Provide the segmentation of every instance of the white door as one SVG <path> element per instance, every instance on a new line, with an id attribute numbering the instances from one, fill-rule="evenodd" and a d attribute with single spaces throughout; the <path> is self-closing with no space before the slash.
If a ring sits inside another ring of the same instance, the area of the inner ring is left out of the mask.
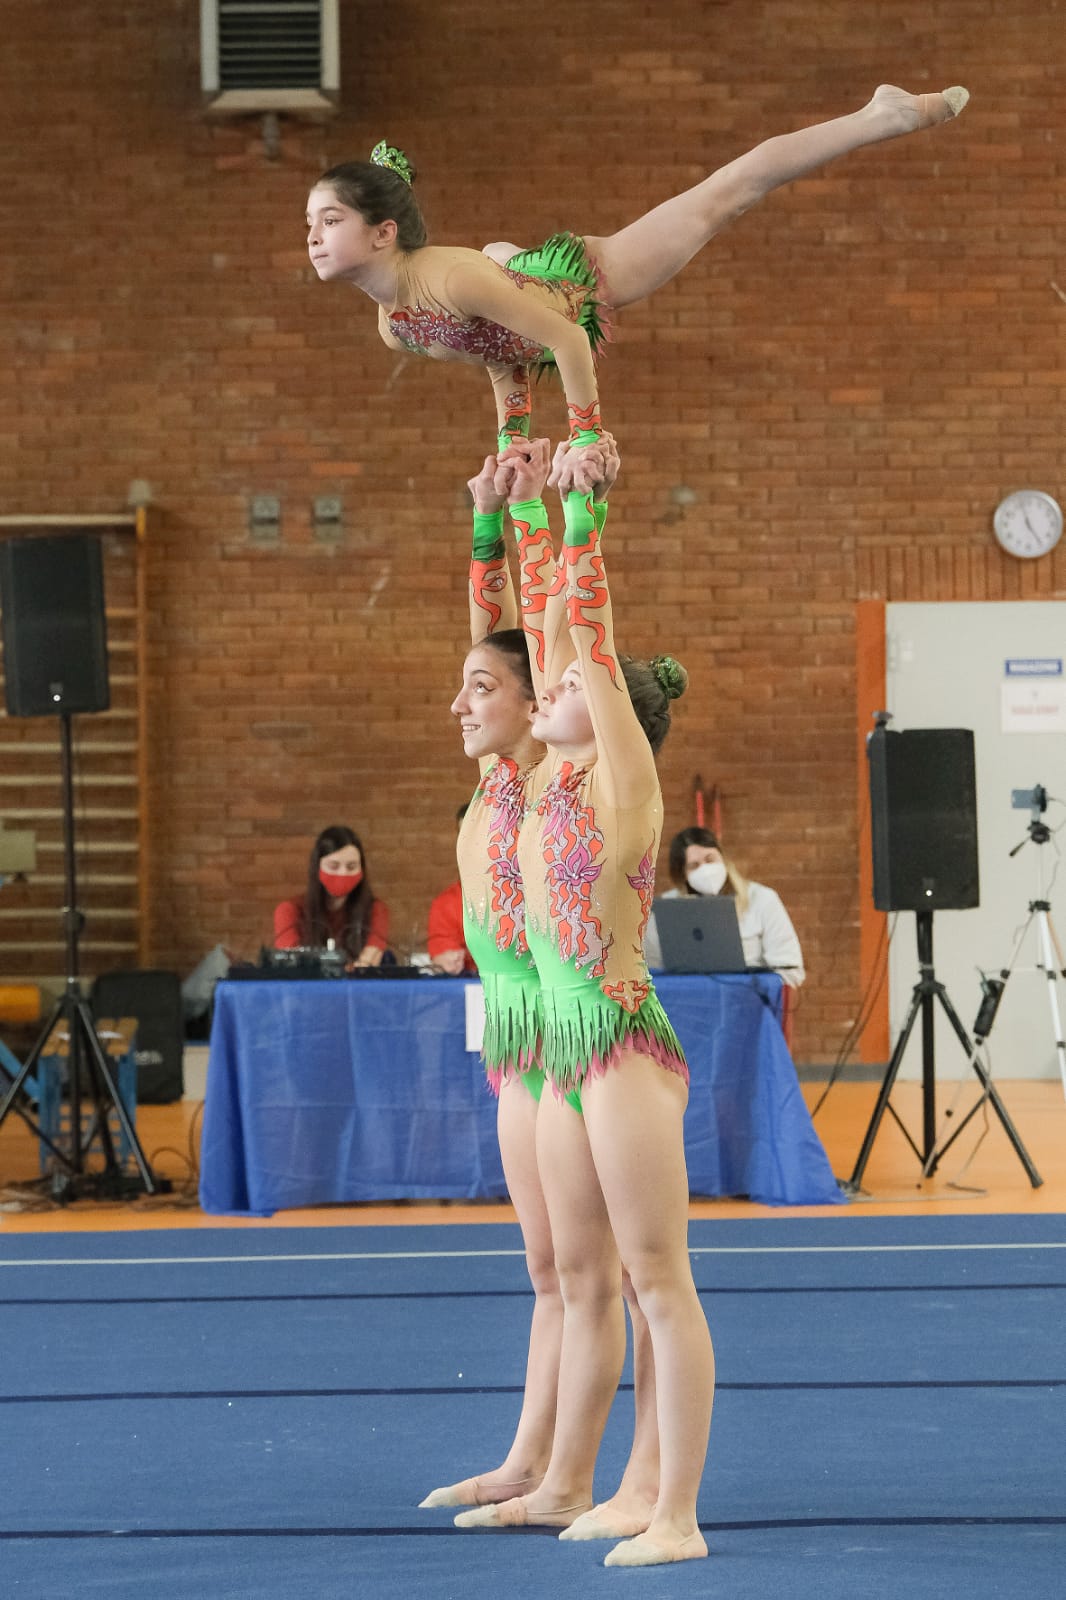
<path id="1" fill-rule="evenodd" d="M 1011 791 L 1045 786 L 1050 802 L 1042 820 L 1054 830 L 1066 822 L 1066 602 L 889 604 L 886 608 L 886 704 L 896 729 L 952 727 L 973 729 L 975 742 L 981 906 L 972 910 L 937 912 L 934 917 L 934 967 L 967 1031 L 971 1034 L 981 997 L 978 969 L 994 974 L 1008 964 L 1032 899 L 1049 897 L 1059 942 L 1066 946 L 1066 829 L 1039 846 L 1028 837 L 1030 811 L 1011 808 Z M 988 1043 L 995 1077 L 1050 1078 L 1059 1074 L 1047 979 L 1035 969 L 1040 953 L 1036 922 L 1027 931 Z M 918 975 L 914 913 L 899 913 L 889 961 L 891 1034 L 894 1042 L 903 1024 Z M 936 1076 L 953 1078 L 970 1073 L 963 1051 L 937 1005 Z M 921 1075 L 920 1021 L 913 1031 L 900 1076 Z M 1066 979 L 1057 981 L 1060 1014 L 1066 1023 Z M 1024 846 L 1013 858 L 1010 851 L 1024 839 Z"/>

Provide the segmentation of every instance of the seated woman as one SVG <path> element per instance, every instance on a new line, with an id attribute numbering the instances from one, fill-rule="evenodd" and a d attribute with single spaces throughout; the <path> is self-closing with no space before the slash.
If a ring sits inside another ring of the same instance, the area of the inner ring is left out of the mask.
<path id="1" fill-rule="evenodd" d="M 746 879 L 720 847 L 717 837 L 708 829 L 693 826 L 676 833 L 669 846 L 669 871 L 673 887 L 665 892 L 662 898 L 723 893 L 734 896 L 746 964 L 750 967 L 763 967 L 777 972 L 788 987 L 797 988 L 805 979 L 802 952 L 796 931 L 778 894 L 766 885 Z M 650 968 L 662 967 L 661 949 L 653 910 L 645 935 L 645 955 Z"/>
<path id="2" fill-rule="evenodd" d="M 280 949 L 300 947 L 335 948 L 346 953 L 354 967 L 379 966 L 388 947 L 388 909 L 384 902 L 376 898 L 371 890 L 364 851 L 358 836 L 347 826 L 336 825 L 326 828 L 315 841 L 310 853 L 306 893 L 281 902 L 274 911 L 274 947 Z"/>

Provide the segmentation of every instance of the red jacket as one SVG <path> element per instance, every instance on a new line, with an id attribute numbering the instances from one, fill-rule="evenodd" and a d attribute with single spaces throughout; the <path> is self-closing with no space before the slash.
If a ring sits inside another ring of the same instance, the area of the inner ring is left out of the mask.
<path id="1" fill-rule="evenodd" d="M 457 880 L 433 899 L 429 913 L 427 946 L 430 957 L 434 959 L 447 950 L 463 949 L 465 953 L 464 972 L 476 973 L 476 966 L 465 945 L 463 922 L 463 907 L 461 883 Z"/>

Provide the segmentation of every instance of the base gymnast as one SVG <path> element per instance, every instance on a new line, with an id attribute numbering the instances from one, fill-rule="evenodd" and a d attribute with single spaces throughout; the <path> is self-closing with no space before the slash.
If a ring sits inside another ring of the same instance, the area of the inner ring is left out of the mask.
<path id="1" fill-rule="evenodd" d="M 309 196 L 307 215 L 309 256 L 320 280 L 345 279 L 377 302 L 379 333 L 389 348 L 412 351 L 434 359 L 486 365 L 495 391 L 500 450 L 530 427 L 530 376 L 557 367 L 566 396 L 572 450 L 557 456 L 551 480 L 562 490 L 590 488 L 580 469 L 580 448 L 598 439 L 601 422 L 594 358 L 606 335 L 610 313 L 645 299 L 676 275 L 715 234 L 771 192 L 853 150 L 943 123 L 960 114 L 969 96 L 961 86 L 919 96 L 884 84 L 861 110 L 798 131 L 772 137 L 611 236 L 560 233 L 532 251 L 502 241 L 476 249 L 428 245 L 425 225 L 411 187 L 415 173 L 401 151 L 381 143 L 369 161 L 336 165 L 321 176 Z"/>
<path id="2" fill-rule="evenodd" d="M 663 820 L 655 753 L 669 729 L 669 701 L 684 689 L 684 671 L 668 656 L 648 664 L 617 656 L 595 505 L 583 495 L 566 496 L 566 532 L 550 595 L 563 606 L 540 619 L 523 597 L 523 617 L 534 657 L 544 659 L 548 684 L 532 727 L 551 752 L 548 779 L 520 831 L 519 860 L 526 897 L 526 934 L 541 979 L 541 1064 L 552 1089 L 541 1097 L 537 1125 L 537 1154 L 564 1303 L 558 1410 L 551 1458 L 539 1486 L 518 1497 L 457 1515 L 456 1525 L 475 1528 L 560 1527 L 563 1539 L 626 1537 L 607 1554 L 606 1565 L 642 1566 L 703 1557 L 708 1552 L 696 1519 L 696 1502 L 706 1453 L 714 1386 L 713 1350 L 692 1276 L 687 1244 L 688 1188 L 682 1134 L 688 1075 L 683 1053 L 651 984 L 641 943 L 654 891 L 654 865 Z M 624 1360 L 625 1332 L 619 1297 L 619 1256 L 648 1323 L 655 1376 L 659 1474 L 655 1505 L 591 1504 L 595 1459 Z"/>
<path id="3" fill-rule="evenodd" d="M 484 1058 L 490 1082 L 498 1095 L 498 1133 L 507 1186 L 521 1229 L 534 1297 L 522 1406 L 514 1438 L 499 1467 L 433 1491 L 420 1503 L 425 1507 L 492 1504 L 538 1487 L 551 1456 L 556 1418 L 563 1312 L 548 1217 L 536 1161 L 536 1121 L 545 1076 L 539 1064 L 540 1022 L 539 982 L 525 936 L 523 891 L 517 867 L 518 829 L 545 779 L 545 748 L 530 731 L 544 682 L 538 661 L 536 690 L 510 578 L 503 535 L 503 505 L 508 498 L 520 539 L 524 600 L 534 629 L 547 603 L 547 584 L 555 560 L 541 495 L 550 465 L 546 443 L 526 449 L 502 469 L 492 456 L 469 485 L 475 506 L 469 594 L 472 647 L 465 660 L 462 687 L 450 709 L 459 720 L 466 754 L 479 762 L 483 775 L 463 822 L 458 848 L 467 945 L 477 961 L 485 996 Z M 647 1525 L 659 1485 L 654 1383 L 648 1327 L 625 1280 L 633 1328 L 636 1419 L 631 1453 L 618 1493 L 611 1533 L 635 1531 L 633 1509 Z M 604 473 L 596 489 L 596 515 L 606 517 L 606 496 L 619 467 L 612 440 L 603 437 Z M 616 1520 L 623 1506 L 631 1508 L 628 1523 Z"/>

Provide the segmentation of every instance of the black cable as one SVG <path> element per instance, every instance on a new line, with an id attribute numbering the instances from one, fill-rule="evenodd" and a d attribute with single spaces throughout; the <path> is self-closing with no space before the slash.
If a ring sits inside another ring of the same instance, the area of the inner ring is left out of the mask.
<path id="1" fill-rule="evenodd" d="M 858 1014 L 847 1034 L 830 1071 L 830 1075 L 820 1096 L 810 1114 L 813 1119 L 821 1108 L 868 1024 L 875 1005 L 882 991 L 888 972 L 888 954 L 898 921 L 898 912 L 893 917 L 890 930 L 888 919 L 883 922 L 880 939 L 875 954 L 872 973 L 860 1002 Z"/>

